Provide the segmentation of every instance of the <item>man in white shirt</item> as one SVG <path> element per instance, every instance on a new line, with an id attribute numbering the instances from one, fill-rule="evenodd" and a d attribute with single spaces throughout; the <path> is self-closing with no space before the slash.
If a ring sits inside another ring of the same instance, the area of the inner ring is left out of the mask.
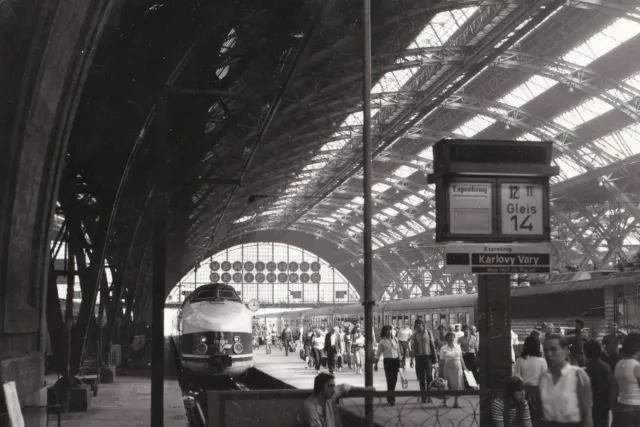
<path id="1" fill-rule="evenodd" d="M 397 336 L 400 345 L 401 361 L 401 367 L 405 369 L 406 363 L 406 358 L 411 348 L 410 344 L 410 340 L 413 334 L 412 330 L 406 322 L 405 325 L 398 331 Z"/>

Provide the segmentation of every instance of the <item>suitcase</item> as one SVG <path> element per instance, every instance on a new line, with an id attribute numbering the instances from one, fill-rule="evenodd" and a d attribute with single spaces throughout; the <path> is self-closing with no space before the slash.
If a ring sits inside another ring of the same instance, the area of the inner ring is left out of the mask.
<path id="1" fill-rule="evenodd" d="M 344 353 L 342 357 L 343 357 L 343 363 L 350 367 L 352 364 L 352 354 L 350 353 Z"/>
<path id="2" fill-rule="evenodd" d="M 303 349 L 301 349 L 299 353 L 300 355 L 300 359 L 304 360 L 305 358 L 305 353 Z"/>
<path id="3" fill-rule="evenodd" d="M 327 357 L 323 355 L 322 357 L 321 355 L 321 366 L 325 368 L 327 367 Z"/>
<path id="4" fill-rule="evenodd" d="M 337 355 L 336 360 L 336 367 L 338 368 L 342 368 L 343 364 L 343 359 L 342 355 Z"/>

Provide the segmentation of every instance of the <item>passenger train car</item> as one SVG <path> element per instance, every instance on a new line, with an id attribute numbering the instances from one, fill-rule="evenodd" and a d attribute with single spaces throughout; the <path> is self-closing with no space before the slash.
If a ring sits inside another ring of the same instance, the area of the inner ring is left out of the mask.
<path id="1" fill-rule="evenodd" d="M 188 376 L 201 377 L 216 375 L 227 375 L 234 379 L 242 376 L 253 364 L 252 335 L 251 331 L 252 321 L 252 314 L 245 306 L 231 285 L 213 283 L 198 287 L 186 298 L 173 320 L 173 339 L 178 352 L 182 371 Z"/>
<path id="2" fill-rule="evenodd" d="M 512 329 L 522 338 L 543 322 L 553 323 L 557 328 L 574 328 L 574 318 L 581 317 L 585 322 L 585 328 L 592 337 L 605 335 L 607 326 L 615 322 L 624 330 L 640 328 L 640 272 L 591 271 L 575 273 L 564 273 L 551 276 L 546 284 L 529 287 L 519 287 L 511 289 L 511 305 Z M 374 309 L 374 328 L 377 332 L 383 324 L 393 324 L 400 326 L 406 323 L 412 325 L 417 317 L 421 317 L 433 331 L 440 325 L 465 324 L 473 325 L 477 323 L 477 294 L 459 294 L 378 302 Z M 340 326 L 345 323 L 364 323 L 364 307 L 360 304 L 318 308 L 300 311 L 275 313 L 270 315 L 272 322 L 318 326 L 323 324 Z"/>

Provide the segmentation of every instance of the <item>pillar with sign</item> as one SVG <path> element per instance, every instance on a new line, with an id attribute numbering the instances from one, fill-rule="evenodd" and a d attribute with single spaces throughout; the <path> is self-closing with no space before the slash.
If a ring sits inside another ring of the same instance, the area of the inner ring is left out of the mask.
<path id="1" fill-rule="evenodd" d="M 428 182 L 436 185 L 436 242 L 445 243 L 445 272 L 450 273 L 467 273 L 478 274 L 478 305 L 475 322 L 478 328 L 480 343 L 479 360 L 481 400 L 481 426 L 491 426 L 490 404 L 492 396 L 503 392 L 506 379 L 512 372 L 511 347 L 510 274 L 550 273 L 550 247 L 549 179 L 558 173 L 558 168 L 551 166 L 552 142 L 534 141 L 449 140 L 442 140 L 433 146 L 434 172 L 429 175 Z"/>

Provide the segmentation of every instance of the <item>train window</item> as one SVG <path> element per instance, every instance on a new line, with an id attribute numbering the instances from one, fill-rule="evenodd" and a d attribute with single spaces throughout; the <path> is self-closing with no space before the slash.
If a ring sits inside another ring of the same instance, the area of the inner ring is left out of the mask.
<path id="1" fill-rule="evenodd" d="M 218 292 L 219 298 L 235 300 L 239 299 L 236 293 L 232 290 L 226 290 L 220 289 Z"/>
<path id="2" fill-rule="evenodd" d="M 466 312 L 465 315 L 465 324 L 470 325 L 471 325 L 470 313 L 468 312 Z"/>
<path id="3" fill-rule="evenodd" d="M 465 320 L 464 313 L 460 313 L 460 311 L 458 314 L 457 323 L 462 324 L 466 323 L 463 321 Z"/>
<path id="4" fill-rule="evenodd" d="M 416 315 L 412 315 L 414 314 L 410 315 L 409 322 L 409 326 L 415 325 Z"/>
<path id="5" fill-rule="evenodd" d="M 449 319 L 448 324 L 450 325 L 454 325 L 456 322 L 457 318 L 456 313 L 449 313 Z"/>
<path id="6" fill-rule="evenodd" d="M 207 299 L 212 299 L 216 298 L 216 293 L 214 289 L 203 289 L 199 291 L 195 297 L 196 300 Z"/>

